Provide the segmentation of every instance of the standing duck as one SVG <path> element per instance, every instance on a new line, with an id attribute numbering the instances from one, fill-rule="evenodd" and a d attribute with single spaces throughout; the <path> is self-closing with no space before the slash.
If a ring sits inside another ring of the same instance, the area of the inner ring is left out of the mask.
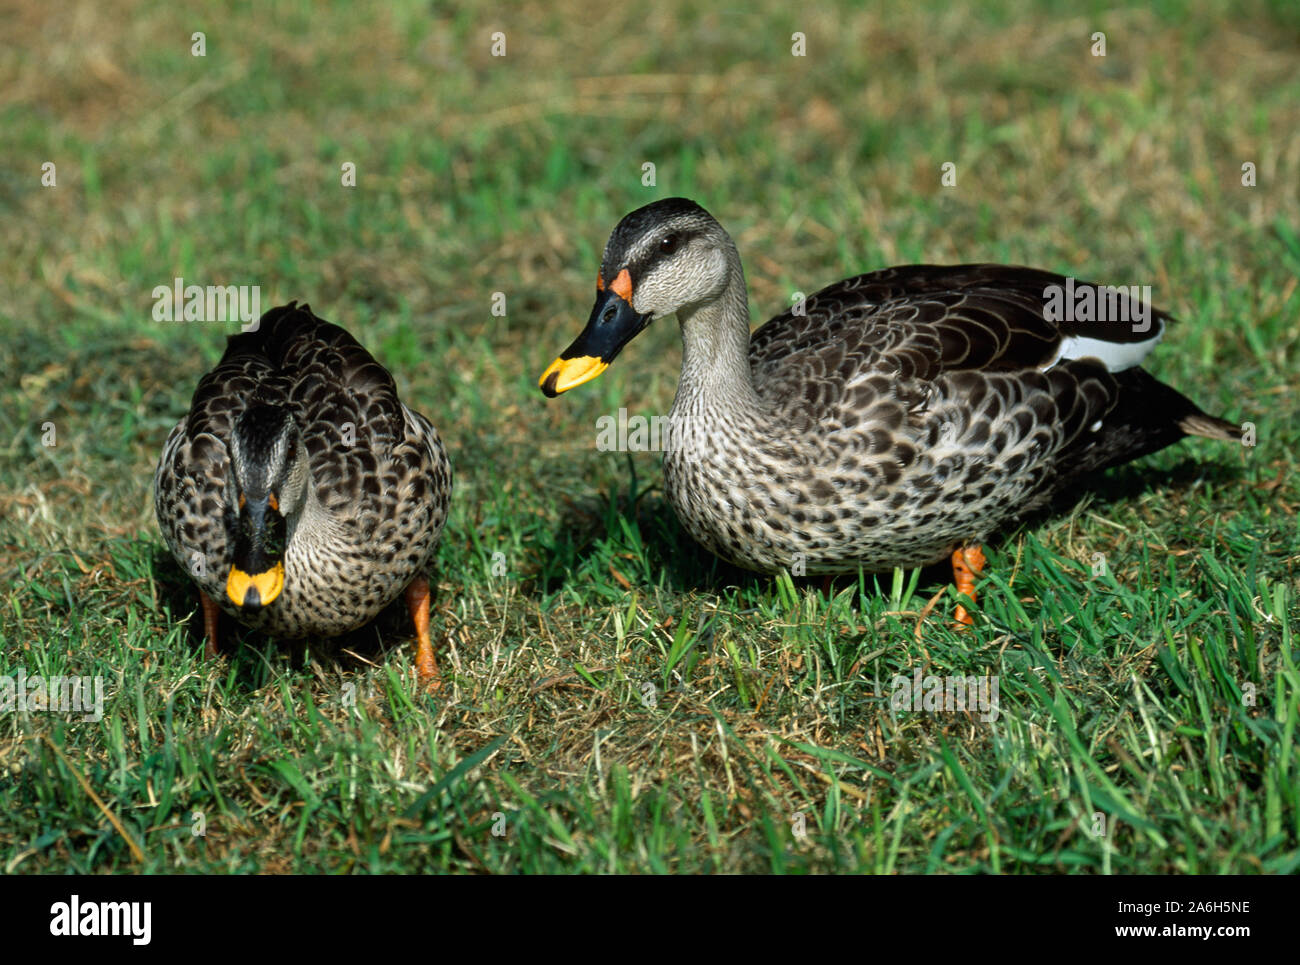
<path id="1" fill-rule="evenodd" d="M 420 682 L 434 687 L 437 668 L 429 633 L 429 587 L 424 575 L 446 519 L 451 487 L 450 466 L 439 434 L 425 417 L 401 404 L 392 376 L 344 329 L 316 317 L 307 305 L 288 304 L 263 314 L 256 330 L 233 336 L 219 364 L 199 381 L 189 412 L 169 434 L 154 479 L 155 512 L 170 553 L 198 585 L 204 616 L 207 654 L 217 654 L 219 610 L 275 637 L 333 636 L 363 625 L 404 592 L 418 638 L 416 666 Z"/>
<path id="2" fill-rule="evenodd" d="M 981 543 L 1067 488 L 1081 475 L 1155 452 L 1189 434 L 1230 441 L 1242 437 L 1238 427 L 1206 413 L 1137 366 L 1162 337 L 1170 316 L 1125 293 L 1029 268 L 986 264 L 894 267 L 834 283 L 750 333 L 746 285 L 739 255 L 731 237 L 707 211 L 688 199 L 655 201 L 623 217 L 605 247 L 594 306 L 584 332 L 543 372 L 539 387 L 551 398 L 600 375 L 629 341 L 656 318 L 676 314 L 684 343 L 681 377 L 670 415 L 671 442 L 665 454 L 665 492 L 685 530 L 708 550 L 746 569 L 826 575 L 925 565 L 950 557 L 958 592 L 974 600 L 974 580 L 985 563 Z M 958 623 L 971 623 L 969 612 L 958 606 Z"/>

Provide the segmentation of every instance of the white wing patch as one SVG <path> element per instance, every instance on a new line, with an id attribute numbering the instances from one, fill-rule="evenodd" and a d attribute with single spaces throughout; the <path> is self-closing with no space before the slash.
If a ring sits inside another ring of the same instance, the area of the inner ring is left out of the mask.
<path id="1" fill-rule="evenodd" d="M 1157 327 L 1153 335 L 1143 341 L 1120 343 L 1082 336 L 1067 336 L 1063 338 L 1056 353 L 1050 361 L 1042 367 L 1042 371 L 1048 371 L 1061 361 L 1090 357 L 1098 360 L 1111 372 L 1117 372 L 1139 365 L 1160 341 L 1164 333 L 1164 322 L 1157 321 Z"/>

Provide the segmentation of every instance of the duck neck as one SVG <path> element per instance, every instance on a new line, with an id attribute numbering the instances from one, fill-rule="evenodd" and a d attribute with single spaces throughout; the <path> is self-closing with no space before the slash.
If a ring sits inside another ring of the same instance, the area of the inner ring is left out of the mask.
<path id="1" fill-rule="evenodd" d="M 295 560 L 318 561 L 323 557 L 330 555 L 339 537 L 339 524 L 335 517 L 318 499 L 314 480 L 308 472 L 301 501 L 294 515 L 288 520 L 287 541 L 287 554 Z"/>
<path id="2" fill-rule="evenodd" d="M 750 333 L 746 283 L 738 254 L 733 247 L 729 252 L 728 281 L 722 293 L 713 299 L 682 308 L 677 311 L 684 346 L 681 376 L 673 408 L 675 412 L 698 411 L 702 414 L 715 410 L 720 405 L 733 409 L 741 407 L 759 408 L 760 402 L 754 387 L 749 358 Z"/>

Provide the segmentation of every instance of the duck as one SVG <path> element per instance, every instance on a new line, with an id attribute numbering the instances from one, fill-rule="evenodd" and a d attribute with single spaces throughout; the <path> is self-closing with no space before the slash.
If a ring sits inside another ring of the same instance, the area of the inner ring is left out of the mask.
<path id="1" fill-rule="evenodd" d="M 345 329 L 315 316 L 308 304 L 295 301 L 264 313 L 253 328 L 230 337 L 221 361 L 199 380 L 188 412 L 168 434 L 153 478 L 154 512 L 167 549 L 197 587 L 203 615 L 207 657 L 218 656 L 220 613 L 276 638 L 332 637 L 360 627 L 403 594 L 416 631 L 416 677 L 429 689 L 437 689 L 437 666 L 429 631 L 430 590 L 426 575 L 447 517 L 452 485 L 451 467 L 442 439 L 428 418 L 401 403 L 392 375 Z"/>
<path id="2" fill-rule="evenodd" d="M 635 336 L 657 319 L 676 315 L 683 344 L 681 373 L 669 416 L 663 475 L 665 495 L 684 529 L 701 547 L 739 567 L 765 574 L 833 575 L 918 567 L 950 560 L 958 596 L 956 623 L 969 627 L 988 541 L 1095 472 L 1151 454 L 1187 436 L 1239 442 L 1242 429 L 1210 414 L 1139 367 L 1174 319 L 1130 288 L 1099 286 L 1043 270 L 1000 264 L 907 265 L 870 272 L 830 284 L 750 332 L 747 286 L 737 246 L 716 218 L 693 200 L 671 197 L 634 210 L 617 223 L 603 251 L 594 305 L 584 330 L 542 373 L 538 387 L 551 399 L 599 376 Z"/>

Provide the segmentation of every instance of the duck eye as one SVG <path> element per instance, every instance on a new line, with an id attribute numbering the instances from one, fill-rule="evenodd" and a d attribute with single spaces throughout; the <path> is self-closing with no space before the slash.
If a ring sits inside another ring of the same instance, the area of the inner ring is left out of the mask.
<path id="1" fill-rule="evenodd" d="M 659 245 L 659 251 L 664 254 L 671 254 L 677 250 L 680 245 L 681 237 L 675 233 L 671 233 L 660 240 Z"/>

